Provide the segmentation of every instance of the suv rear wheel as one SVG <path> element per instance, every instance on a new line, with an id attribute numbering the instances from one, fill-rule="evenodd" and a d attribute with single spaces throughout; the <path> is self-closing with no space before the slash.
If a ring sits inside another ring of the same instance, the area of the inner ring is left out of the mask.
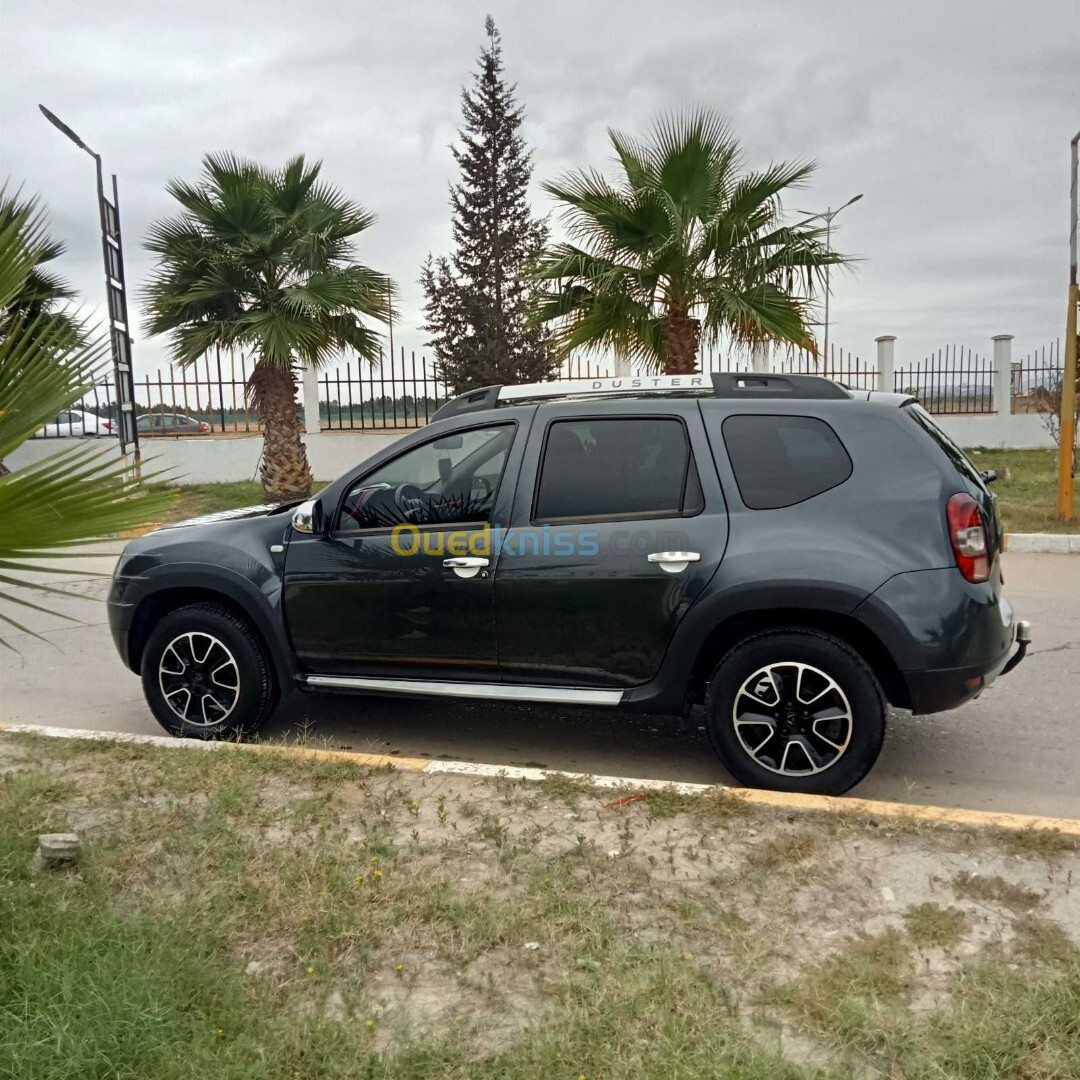
<path id="1" fill-rule="evenodd" d="M 711 744 L 727 769 L 744 785 L 768 789 L 835 795 L 846 792 L 864 778 L 880 754 L 886 727 L 886 703 L 876 677 L 858 654 L 840 640 L 821 632 L 797 628 L 786 628 L 755 635 L 729 651 L 714 670 L 707 689 L 705 705 L 706 727 Z"/>
<path id="2" fill-rule="evenodd" d="M 272 712 L 279 696 L 265 648 L 246 623 L 223 604 L 204 603 L 178 608 L 163 618 L 151 634 L 142 655 L 142 678 L 146 699 L 159 724 L 174 734 L 205 739 L 236 738 L 253 733 Z"/>

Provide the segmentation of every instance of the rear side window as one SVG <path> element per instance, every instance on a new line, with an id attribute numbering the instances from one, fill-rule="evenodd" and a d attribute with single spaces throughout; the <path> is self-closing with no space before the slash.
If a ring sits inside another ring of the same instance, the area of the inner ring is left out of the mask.
<path id="1" fill-rule="evenodd" d="M 927 432 L 945 454 L 958 473 L 981 489 L 987 488 L 980 472 L 967 457 L 961 448 L 939 427 L 928 413 L 919 404 L 913 403 L 904 407 L 906 412 Z"/>
<path id="2" fill-rule="evenodd" d="M 850 477 L 852 470 L 851 460 L 839 438 L 829 425 L 817 418 L 781 415 L 743 415 L 727 417 L 722 426 L 723 438 L 743 503 L 749 508 L 759 510 L 781 508 L 799 503 L 839 485 Z"/>
<path id="3" fill-rule="evenodd" d="M 549 426 L 540 473 L 533 520 L 676 516 L 700 512 L 703 504 L 700 483 L 690 453 L 685 427 L 678 418 L 636 417 L 555 421 Z"/>

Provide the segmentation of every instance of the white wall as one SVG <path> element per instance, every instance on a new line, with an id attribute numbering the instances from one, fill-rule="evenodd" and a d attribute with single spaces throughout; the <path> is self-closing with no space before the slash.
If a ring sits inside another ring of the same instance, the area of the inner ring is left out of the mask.
<path id="1" fill-rule="evenodd" d="M 166 480 L 171 483 L 200 483 L 253 480 L 258 478 L 258 467 L 263 441 L 261 435 L 232 437 L 196 436 L 144 439 L 141 444 L 144 467 L 148 472 L 167 471 Z M 378 435 L 358 432 L 322 432 L 303 436 L 315 479 L 329 481 L 362 462 L 403 434 Z M 76 444 L 95 450 L 117 445 L 113 439 L 31 439 L 7 457 L 6 464 L 14 469 L 37 462 L 49 455 Z"/>
<path id="2" fill-rule="evenodd" d="M 949 434 L 952 439 L 962 447 L 984 447 L 1002 449 L 1055 448 L 1055 444 L 1045 426 L 1041 415 L 1034 413 L 1000 414 L 984 414 L 960 415 L 953 414 L 934 415 L 935 422 Z"/>
<path id="3" fill-rule="evenodd" d="M 145 439 L 142 443 L 143 464 L 150 472 L 167 471 L 169 483 L 201 483 L 258 479 L 258 467 L 263 441 L 261 435 L 242 436 L 195 436 Z M 935 415 L 935 420 L 962 447 L 1021 448 L 1050 448 L 1054 445 L 1038 414 Z M 329 482 L 402 436 L 401 432 L 387 435 L 343 431 L 311 433 L 303 436 L 315 479 Z M 110 440 L 31 439 L 6 459 L 10 469 L 30 464 L 77 443 L 91 449 L 116 445 Z"/>

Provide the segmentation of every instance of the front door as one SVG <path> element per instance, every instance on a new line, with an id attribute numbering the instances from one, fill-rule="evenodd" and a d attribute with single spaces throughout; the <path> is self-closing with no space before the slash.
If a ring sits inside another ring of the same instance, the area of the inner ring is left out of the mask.
<path id="1" fill-rule="evenodd" d="M 677 625 L 717 569 L 727 538 L 727 514 L 695 402 L 661 405 L 627 402 L 618 413 L 591 414 L 587 404 L 540 408 L 521 475 L 536 481 L 518 497 L 511 528 L 504 537 L 495 580 L 501 670 L 505 681 L 590 687 L 626 687 L 643 684 L 657 674 Z"/>
<path id="2" fill-rule="evenodd" d="M 514 442 L 516 424 L 489 424 L 423 442 L 353 483 L 338 507 L 323 507 L 334 518 L 327 536 L 293 535 L 288 547 L 284 579 L 285 611 L 293 646 L 304 669 L 314 674 L 498 681 L 493 588 L 497 551 L 492 551 L 490 526 L 498 521 L 502 481 Z"/>

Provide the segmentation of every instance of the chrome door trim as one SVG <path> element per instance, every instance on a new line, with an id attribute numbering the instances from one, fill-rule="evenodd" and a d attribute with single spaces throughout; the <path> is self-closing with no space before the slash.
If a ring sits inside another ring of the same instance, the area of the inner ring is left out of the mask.
<path id="1" fill-rule="evenodd" d="M 521 685 L 475 682 L 434 681 L 354 676 L 314 675 L 303 677 L 304 685 L 314 689 L 343 689 L 377 691 L 419 695 L 584 705 L 617 706 L 623 699 L 624 691 L 552 686 Z"/>

